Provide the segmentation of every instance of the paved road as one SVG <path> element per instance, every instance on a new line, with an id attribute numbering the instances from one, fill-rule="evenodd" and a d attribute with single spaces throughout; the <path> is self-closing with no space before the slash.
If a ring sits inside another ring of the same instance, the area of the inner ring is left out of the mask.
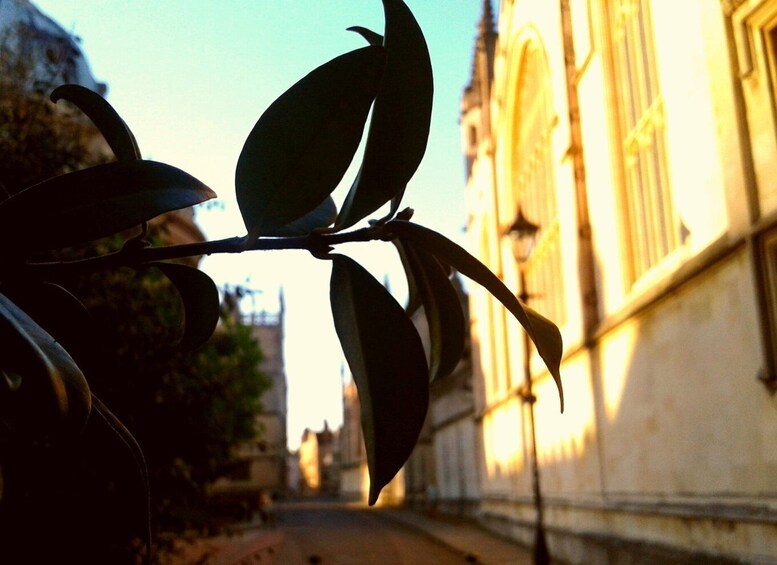
<path id="1" fill-rule="evenodd" d="M 332 503 L 289 503 L 276 506 L 277 528 L 283 532 L 283 542 L 276 556 L 275 563 L 292 565 L 314 563 L 325 565 L 427 565 L 465 563 L 464 557 L 426 536 L 413 530 L 386 519 L 371 511 Z"/>

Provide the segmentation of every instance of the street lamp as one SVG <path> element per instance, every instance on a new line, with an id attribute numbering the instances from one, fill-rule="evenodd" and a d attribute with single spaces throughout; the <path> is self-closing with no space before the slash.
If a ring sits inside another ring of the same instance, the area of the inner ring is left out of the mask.
<path id="1" fill-rule="evenodd" d="M 535 565 L 545 565 L 550 563 L 550 558 L 547 546 L 543 520 L 543 511 L 536 443 L 536 431 L 534 409 L 536 398 L 533 394 L 532 387 L 531 364 L 531 343 L 528 333 L 524 331 L 524 384 L 518 389 L 518 394 L 524 404 L 528 405 L 530 420 L 532 482 L 534 503 L 536 512 L 536 527 L 533 554 Z M 539 226 L 528 220 L 519 205 L 515 220 L 507 229 L 505 233 L 511 240 L 515 258 L 519 265 L 520 292 L 518 298 L 527 305 L 531 295 L 528 291 L 526 280 L 526 265 L 536 243 Z"/>
<path id="2" fill-rule="evenodd" d="M 506 230 L 505 235 L 509 237 L 513 246 L 513 253 L 517 261 L 520 265 L 524 265 L 528 260 L 535 246 L 539 230 L 539 226 L 528 220 L 519 205 L 515 220 Z"/>

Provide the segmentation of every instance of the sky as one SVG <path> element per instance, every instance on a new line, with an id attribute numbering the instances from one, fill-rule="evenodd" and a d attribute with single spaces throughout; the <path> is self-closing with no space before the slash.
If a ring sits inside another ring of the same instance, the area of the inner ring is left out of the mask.
<path id="1" fill-rule="evenodd" d="M 119 0 L 37 0 L 35 5 L 81 39 L 81 46 L 97 79 L 108 84 L 107 98 L 133 130 L 144 158 L 165 162 L 185 170 L 215 190 L 219 199 L 196 209 L 196 222 L 209 240 L 245 235 L 246 231 L 234 197 L 234 169 L 244 141 L 265 108 L 303 76 L 331 58 L 364 45 L 363 38 L 345 29 L 356 24 L 383 33 L 383 12 L 380 0 Z M 288 445 L 295 450 L 306 427 L 321 430 L 325 419 L 334 429 L 342 423 L 341 387 L 343 356 L 332 325 L 328 296 L 329 262 L 316 260 L 304 252 L 280 251 L 206 257 L 200 266 L 220 287 L 240 285 L 256 291 L 255 300 L 243 302 L 244 309 L 278 311 L 281 291 L 285 300 L 285 364 L 288 383 Z M 475 37 L 483 0 L 406 0 L 424 31 L 431 55 L 435 82 L 435 95 L 430 138 L 425 158 L 406 191 L 403 205 L 415 209 L 414 220 L 462 243 L 466 216 L 464 201 L 464 167 L 458 123 L 461 93 L 469 81 Z M 380 281 L 386 280 L 401 303 L 407 292 L 393 248 L 385 243 L 351 245 L 341 249 L 365 265 Z M 352 181 L 360 160 L 358 154 L 333 197 L 340 205 Z"/>

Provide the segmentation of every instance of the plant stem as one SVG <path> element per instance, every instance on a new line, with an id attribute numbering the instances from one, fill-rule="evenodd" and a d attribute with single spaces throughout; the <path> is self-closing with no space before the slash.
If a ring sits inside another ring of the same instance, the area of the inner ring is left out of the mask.
<path id="1" fill-rule="evenodd" d="M 223 253 L 241 253 L 247 251 L 292 250 L 307 250 L 316 255 L 327 254 L 334 245 L 355 242 L 366 242 L 385 239 L 391 234 L 383 223 L 348 232 L 338 233 L 314 232 L 308 235 L 292 237 L 270 237 L 260 238 L 246 248 L 245 237 L 235 237 L 218 240 L 158 247 L 146 247 L 134 245 L 126 245 L 119 251 L 103 255 L 71 261 L 30 263 L 19 264 L 19 268 L 26 275 L 34 275 L 38 279 L 57 278 L 79 273 L 99 271 L 125 266 L 135 267 L 149 262 L 162 261 Z"/>

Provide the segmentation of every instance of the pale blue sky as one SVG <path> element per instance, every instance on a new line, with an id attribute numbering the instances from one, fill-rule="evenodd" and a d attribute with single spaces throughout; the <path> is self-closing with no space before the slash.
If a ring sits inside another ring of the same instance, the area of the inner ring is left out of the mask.
<path id="1" fill-rule="evenodd" d="M 178 166 L 206 183 L 219 194 L 220 210 L 197 210 L 197 222 L 210 240 L 246 234 L 234 200 L 234 169 L 242 144 L 264 109 L 288 87 L 326 60 L 363 45 L 363 39 L 345 29 L 356 24 L 383 32 L 383 12 L 380 0 L 132 0 L 38 0 L 34 4 L 82 39 L 82 46 L 97 79 L 108 83 L 108 98 L 136 134 L 143 156 Z M 277 252 L 205 259 L 201 267 L 220 284 L 246 284 L 263 292 L 257 304 L 272 310 L 277 308 L 278 288 L 283 287 L 286 299 L 286 367 L 289 384 L 289 445 L 295 449 L 305 427 L 319 429 L 326 418 L 334 428 L 341 423 L 340 384 L 341 353 L 331 325 L 328 297 L 329 265 L 300 253 Z M 469 80 L 474 38 L 483 0 L 406 0 L 427 36 L 435 77 L 435 98 L 431 134 L 426 156 L 407 190 L 403 204 L 416 210 L 415 220 L 461 242 L 465 222 L 463 162 L 458 121 L 461 92 Z M 381 279 L 386 271 L 401 301 L 403 290 L 392 249 L 379 244 L 347 250 Z M 359 162 L 358 156 L 334 197 L 338 204 L 344 198 Z"/>

